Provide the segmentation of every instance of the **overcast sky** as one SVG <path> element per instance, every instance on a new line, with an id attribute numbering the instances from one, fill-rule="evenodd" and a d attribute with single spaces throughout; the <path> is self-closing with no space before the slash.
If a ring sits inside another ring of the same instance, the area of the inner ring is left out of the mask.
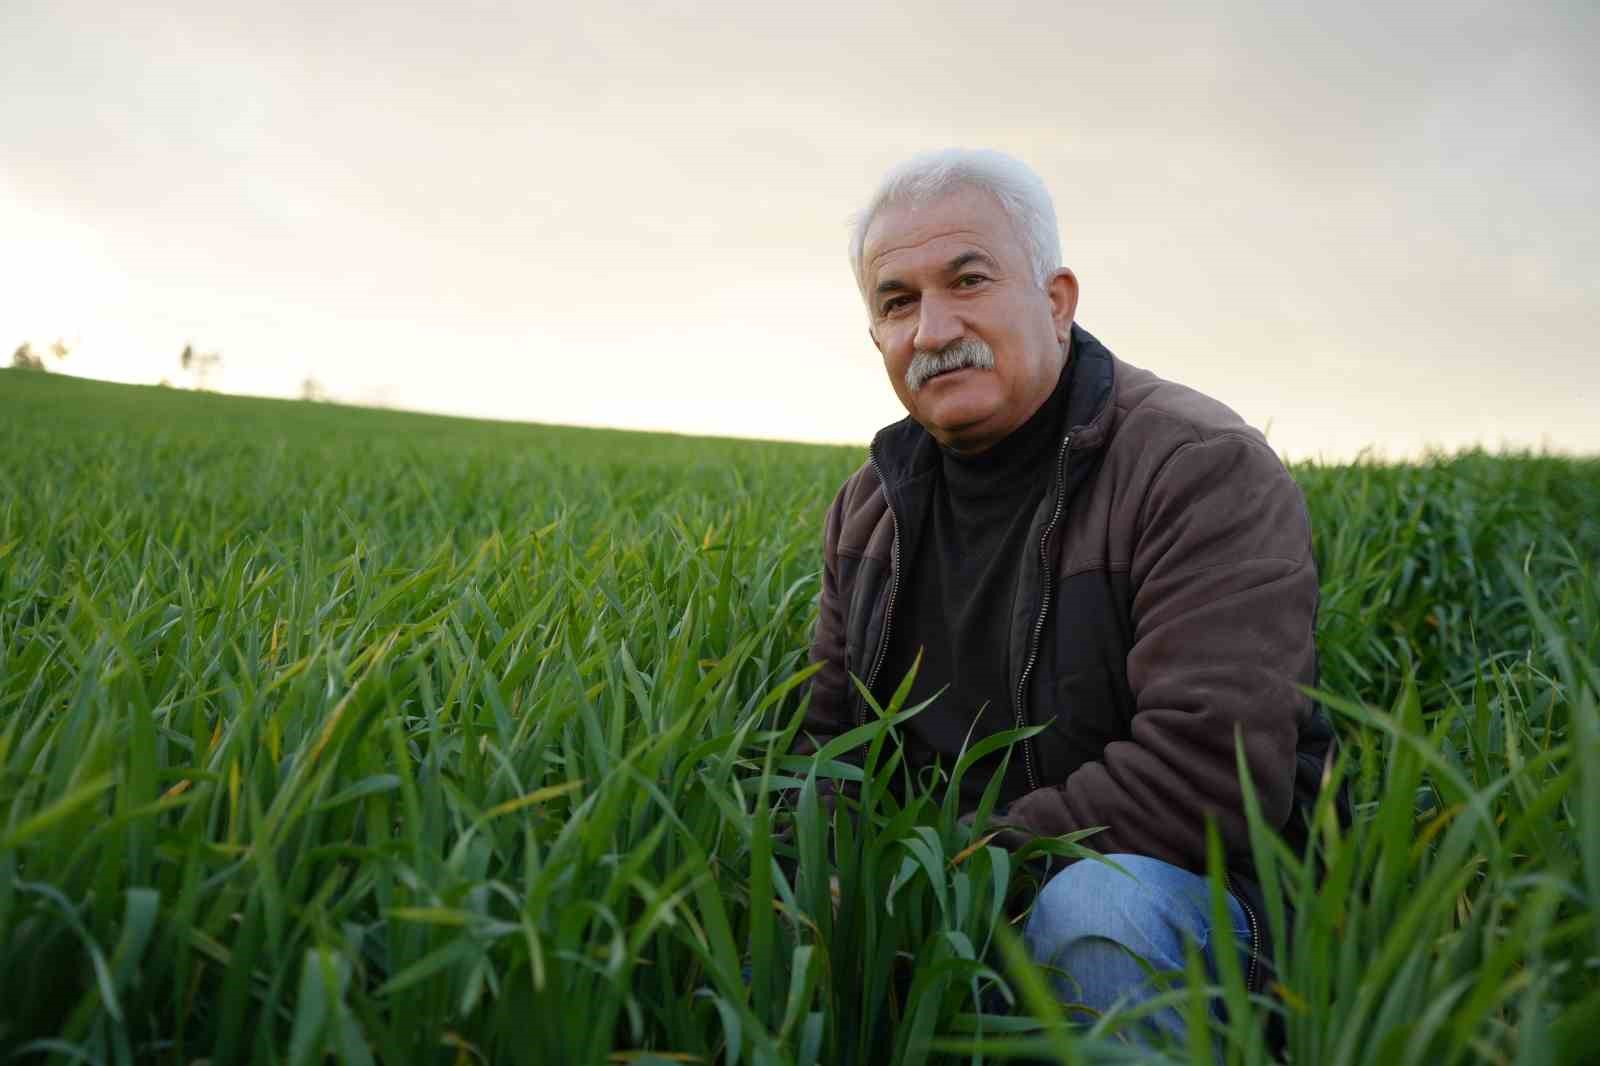
<path id="1" fill-rule="evenodd" d="M 309 373 L 340 399 L 492 417 L 810 440 L 863 441 L 900 411 L 870 341 L 845 254 L 849 221 L 886 167 L 921 149 L 957 144 L 1002 148 L 1035 167 L 1055 193 L 1066 259 L 1083 287 L 1078 320 L 1124 359 L 1205 390 L 1235 407 L 1292 457 L 1346 458 L 1368 445 L 1391 457 L 1482 442 L 1600 453 L 1600 236 L 1594 195 L 1600 162 L 1600 3 L 1322 3 L 640 4 L 221 2 L 166 4 L 0 1 L 0 348 L 64 337 L 77 346 L 68 368 L 125 381 L 175 380 L 184 342 L 222 351 L 224 390 L 292 396 Z"/>

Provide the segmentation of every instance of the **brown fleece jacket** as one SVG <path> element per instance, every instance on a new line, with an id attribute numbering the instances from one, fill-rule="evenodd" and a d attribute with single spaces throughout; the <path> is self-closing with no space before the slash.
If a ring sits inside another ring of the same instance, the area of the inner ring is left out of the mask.
<path id="1" fill-rule="evenodd" d="M 1314 684 L 1317 663 L 1313 635 L 1318 589 L 1307 511 L 1299 489 L 1261 434 L 1214 400 L 1117 359 L 1088 333 L 1075 325 L 1069 355 L 1077 361 L 1052 484 L 1031 523 L 1028 552 L 1015 561 L 1017 588 L 1011 611 L 1008 662 L 1014 724 L 1047 726 L 1020 751 L 1021 773 L 1008 776 L 1002 825 L 1040 836 L 1105 826 L 1089 843 L 1102 852 L 1139 852 L 1193 870 L 1204 870 L 1206 817 L 1217 819 L 1232 868 L 1248 872 L 1248 844 L 1235 758 L 1236 733 L 1266 816 L 1298 848 L 1333 740 L 1326 721 L 1297 686 Z M 817 745 L 863 721 L 864 706 L 848 680 L 855 673 L 879 696 L 881 662 L 900 584 L 917 578 L 898 569 L 911 558 L 928 502 L 938 446 L 909 418 L 878 433 L 867 461 L 840 489 L 825 522 L 823 583 L 812 657 L 823 665 L 813 681 L 805 730 Z M 923 714 L 961 713 L 935 704 Z"/>

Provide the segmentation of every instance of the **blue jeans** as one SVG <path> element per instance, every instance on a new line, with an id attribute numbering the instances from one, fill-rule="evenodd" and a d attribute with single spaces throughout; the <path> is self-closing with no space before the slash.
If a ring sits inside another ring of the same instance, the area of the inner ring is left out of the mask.
<path id="1" fill-rule="evenodd" d="M 1024 929 L 1024 943 L 1034 961 L 1060 972 L 1051 974 L 1057 997 L 1066 1004 L 1082 1004 L 1102 1013 L 1116 1002 L 1126 1006 L 1151 998 L 1158 992 L 1131 953 L 1142 958 L 1156 971 L 1182 971 L 1185 966 L 1185 938 L 1195 941 L 1214 980 L 1217 969 L 1216 947 L 1239 952 L 1244 966 L 1250 940 L 1248 919 L 1240 902 L 1229 893 L 1227 900 L 1232 927 L 1231 936 L 1213 937 L 1209 888 L 1206 878 L 1158 860 L 1134 854 L 1113 854 L 1105 856 L 1129 872 L 1125 874 L 1095 861 L 1078 861 L 1053 877 L 1043 887 Z M 1177 1010 L 1165 1009 L 1150 1017 L 1154 1025 L 1181 1040 L 1187 1028 Z"/>

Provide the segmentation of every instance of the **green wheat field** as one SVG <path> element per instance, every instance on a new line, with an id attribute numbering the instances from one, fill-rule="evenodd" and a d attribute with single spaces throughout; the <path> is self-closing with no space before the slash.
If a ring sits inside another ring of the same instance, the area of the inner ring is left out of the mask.
<path id="1" fill-rule="evenodd" d="M 1137 1011 L 1091 1016 L 1054 1003 L 1015 935 L 1030 876 L 1018 859 L 974 837 L 936 797 L 864 790 L 861 809 L 825 825 L 815 780 L 857 773 L 828 750 L 820 766 L 784 755 L 799 721 L 825 506 L 863 450 L 514 425 L 119 386 L 6 370 L 0 394 L 0 1059 L 24 1063 L 899 1064 L 1029 1060 L 1335 1064 L 1596 1063 L 1600 1052 L 1600 460 L 1475 453 L 1410 465 L 1297 466 L 1313 515 L 1322 580 L 1320 694 L 1340 733 L 1357 815 L 1347 830 L 1324 808 L 1313 862 L 1287 853 L 1255 822 L 1256 863 L 1292 910 L 1268 908 L 1281 948 L 1269 992 L 1250 998 L 1235 965 L 1210 978 L 1197 965 L 1160 1000 L 1192 1019 L 1187 1044 L 1152 1048 L 1129 1042 Z M 879 779 L 895 771 L 896 723 L 917 710 L 894 701 L 857 734 Z"/>

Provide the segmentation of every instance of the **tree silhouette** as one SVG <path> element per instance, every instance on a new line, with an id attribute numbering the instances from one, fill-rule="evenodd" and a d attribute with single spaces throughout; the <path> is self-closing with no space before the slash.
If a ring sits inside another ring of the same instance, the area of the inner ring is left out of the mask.
<path id="1" fill-rule="evenodd" d="M 30 342 L 24 342 L 14 351 L 11 364 L 12 368 L 39 371 L 46 371 L 47 367 L 43 356 L 34 352 Z M 70 347 L 63 339 L 59 338 L 48 347 L 49 354 L 58 362 L 64 361 L 70 353 Z"/>
<path id="2" fill-rule="evenodd" d="M 180 367 L 190 375 L 195 390 L 205 391 L 209 389 L 211 375 L 221 369 L 222 357 L 220 352 L 198 352 L 191 343 L 185 345 L 180 355 Z"/>

